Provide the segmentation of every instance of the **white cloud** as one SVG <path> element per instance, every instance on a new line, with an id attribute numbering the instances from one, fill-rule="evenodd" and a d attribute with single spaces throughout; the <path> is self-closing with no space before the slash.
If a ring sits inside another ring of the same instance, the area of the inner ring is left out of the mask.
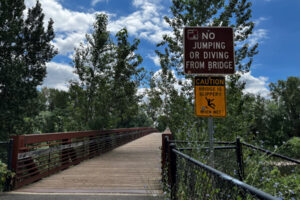
<path id="1" fill-rule="evenodd" d="M 62 34 L 57 35 L 55 39 L 54 40 L 54 45 L 58 50 L 60 55 L 67 55 L 73 52 L 75 47 L 79 46 L 80 42 L 84 41 L 86 35 L 79 32 L 74 32 L 66 35 Z"/>
<path id="2" fill-rule="evenodd" d="M 257 31 L 256 29 L 250 37 L 249 36 L 248 42 L 249 40 L 249 45 L 252 46 L 253 46 L 257 43 L 259 43 L 263 42 L 264 39 L 268 39 L 268 31 L 265 29 L 257 29 Z"/>
<path id="3" fill-rule="evenodd" d="M 148 98 L 149 100 L 147 93 L 147 88 L 138 88 L 137 93 L 137 95 L 140 95 L 144 97 L 142 98 L 140 103 L 143 104 L 141 103 L 145 103 L 149 101 Z"/>
<path id="4" fill-rule="evenodd" d="M 84 12 L 74 11 L 63 7 L 60 0 L 40 0 L 45 17 L 44 21 L 46 25 L 51 17 L 54 22 L 54 29 L 56 36 L 52 43 L 58 50 L 60 55 L 72 57 L 74 50 L 80 43 L 85 41 L 85 35 L 91 31 L 95 18 L 96 11 Z M 160 4 L 161 0 L 133 0 L 132 4 L 137 10 L 129 15 L 118 18 L 116 14 L 106 13 L 109 17 L 109 21 L 108 30 L 115 33 L 125 26 L 128 29 L 129 35 L 145 39 L 154 43 L 161 42 L 163 34 L 171 34 L 168 24 L 163 19 L 162 8 Z M 60 89 L 67 90 L 67 81 L 76 77 L 71 66 L 54 62 L 47 63 L 47 70 L 48 74 L 44 82 L 43 86 L 51 87 Z M 27 8 L 31 8 L 36 4 L 36 0 L 25 0 L 25 4 Z M 105 0 L 92 0 L 90 4 L 94 5 Z M 159 61 L 158 57 L 153 57 L 155 65 L 159 65 Z"/>
<path id="5" fill-rule="evenodd" d="M 46 23 L 51 17 L 54 21 L 54 28 L 56 32 L 65 32 L 63 31 L 71 32 L 75 31 L 86 32 L 90 27 L 94 20 L 94 17 L 95 13 L 86 13 L 74 11 L 72 11 L 68 9 L 62 7 L 58 0 L 40 0 L 41 6 L 42 4 L 43 11 L 45 14 L 45 19 Z M 24 4 L 28 7 L 32 7 L 35 4 L 36 0 L 26 0 Z"/>
<path id="6" fill-rule="evenodd" d="M 256 95 L 259 95 L 263 97 L 268 98 L 270 93 L 267 84 L 268 86 L 268 78 L 263 76 L 255 77 L 250 73 L 252 72 L 247 72 L 249 73 L 240 74 L 241 76 L 240 81 L 245 82 L 246 82 L 245 88 L 243 91 L 244 93 L 248 93 Z M 182 86 L 179 84 L 180 80 L 183 84 L 188 84 L 188 85 L 192 84 L 191 80 L 189 78 L 188 80 L 184 78 L 179 78 L 175 75 L 175 71 L 173 69 L 172 71 L 173 76 L 175 79 L 174 87 L 180 94 Z M 156 71 L 153 76 L 157 83 L 161 82 L 162 69 L 161 71 L 161 69 L 157 71 Z"/>
<path id="7" fill-rule="evenodd" d="M 264 21 L 268 20 L 269 19 L 265 17 L 261 17 L 255 20 L 254 21 L 255 25 L 258 26 L 259 25 Z"/>
<path id="8" fill-rule="evenodd" d="M 160 0 L 133 0 L 133 4 L 138 10 L 126 16 L 124 16 L 114 21 L 111 19 L 108 28 L 111 32 L 115 33 L 121 29 L 121 28 L 126 27 L 129 33 L 130 34 L 136 37 L 142 38 L 152 42 L 157 43 L 161 41 L 164 34 L 172 34 L 172 33 L 162 17 L 164 15 L 161 13 Z"/>
<path id="9" fill-rule="evenodd" d="M 66 55 L 72 53 L 75 47 L 85 39 L 85 34 L 90 32 L 95 19 L 95 14 L 100 12 L 93 12 L 89 13 L 74 11 L 64 8 L 58 0 L 40 0 L 45 16 L 45 23 L 47 23 L 51 17 L 54 21 L 54 28 L 56 36 L 53 44 L 59 49 L 59 54 Z M 130 35 L 144 39 L 156 43 L 161 42 L 163 34 L 172 34 L 168 26 L 162 17 L 160 2 L 162 0 L 133 0 L 132 4 L 138 10 L 126 16 L 115 19 L 116 15 L 106 12 L 110 19 L 108 26 L 108 30 L 114 33 L 125 27 L 127 28 Z M 25 3 L 28 9 L 36 4 L 36 0 L 25 0 Z M 92 0 L 92 5 L 97 3 L 104 0 Z"/>
<path id="10" fill-rule="evenodd" d="M 237 44 L 238 47 L 242 47 L 244 44 L 248 43 L 250 47 L 252 47 L 257 43 L 262 43 L 264 40 L 269 38 L 268 35 L 268 30 L 264 29 L 258 29 L 254 30 L 252 34 L 251 34 L 247 40 L 240 42 L 242 41 L 238 41 Z M 235 41 L 237 36 L 243 36 L 243 33 L 250 27 L 243 27 L 238 30 L 236 30 L 234 34 L 235 36 Z"/>
<path id="11" fill-rule="evenodd" d="M 149 57 L 153 62 L 155 65 L 156 66 L 160 66 L 160 59 L 158 55 L 148 55 L 148 59 Z"/>
<path id="12" fill-rule="evenodd" d="M 49 62 L 51 63 L 47 63 L 47 75 L 42 86 L 50 88 L 54 88 L 67 91 L 68 89 L 68 84 L 67 84 L 69 80 L 78 80 L 78 76 L 77 75 L 73 73 L 74 69 L 74 68 L 68 65 L 54 62 Z"/>
<path id="13" fill-rule="evenodd" d="M 241 75 L 241 81 L 245 81 L 246 83 L 246 87 L 243 92 L 245 93 L 249 93 L 262 96 L 262 97 L 269 98 L 269 89 L 267 88 L 268 82 L 267 84 L 268 79 L 267 77 L 259 76 L 260 77 L 255 77 L 251 75 L 251 72 L 249 72 Z"/>
<path id="14" fill-rule="evenodd" d="M 91 5 L 94 6 L 98 3 L 101 2 L 105 1 L 108 2 L 108 0 L 92 0 Z"/>
<path id="15" fill-rule="evenodd" d="M 83 41 L 85 37 L 85 34 L 89 32 L 94 22 L 96 12 L 92 13 L 88 13 L 73 11 L 65 8 L 60 4 L 58 0 L 40 0 L 43 10 L 45 14 L 45 24 L 48 23 L 49 19 L 52 18 L 54 22 L 54 29 L 56 36 L 53 42 L 54 46 L 59 50 L 59 54 L 66 55 L 69 53 L 73 52 L 75 47 L 77 47 L 79 43 Z M 25 4 L 28 9 L 35 5 L 36 0 L 25 0 Z"/>

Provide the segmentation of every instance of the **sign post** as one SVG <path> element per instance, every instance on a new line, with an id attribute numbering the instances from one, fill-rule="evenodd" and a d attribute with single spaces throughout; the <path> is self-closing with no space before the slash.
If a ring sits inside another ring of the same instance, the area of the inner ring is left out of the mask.
<path id="1" fill-rule="evenodd" d="M 209 139 L 209 160 L 211 167 L 215 168 L 214 167 L 214 141 L 213 143 L 214 139 L 213 136 L 214 132 L 213 127 L 213 119 L 214 118 L 210 117 L 208 119 L 208 123 Z"/>
<path id="2" fill-rule="evenodd" d="M 210 76 L 214 75 L 234 74 L 235 70 L 234 55 L 234 50 L 233 29 L 230 27 L 184 27 L 184 70 L 185 74 L 209 75 L 205 77 L 201 76 L 195 77 L 194 82 L 195 106 L 195 115 L 201 117 L 208 117 L 209 144 L 210 156 L 209 160 L 212 167 L 214 167 L 214 160 L 213 117 L 226 117 L 226 96 L 225 80 L 224 76 Z"/>
<path id="3" fill-rule="evenodd" d="M 210 77 L 206 77 L 198 76 L 200 77 L 195 77 L 194 82 L 195 106 L 195 112 L 196 116 L 204 117 L 208 117 L 209 144 L 209 155 L 210 165 L 214 168 L 214 151 L 213 136 L 214 132 L 213 127 L 213 117 L 226 117 L 226 97 L 225 78 L 218 76 Z"/>

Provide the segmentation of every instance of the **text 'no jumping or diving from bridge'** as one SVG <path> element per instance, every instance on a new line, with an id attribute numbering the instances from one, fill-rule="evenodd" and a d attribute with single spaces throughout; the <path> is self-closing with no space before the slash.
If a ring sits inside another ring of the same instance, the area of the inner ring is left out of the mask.
<path id="1" fill-rule="evenodd" d="M 235 70 L 234 63 L 234 56 L 233 33 L 233 29 L 229 27 L 184 27 L 184 72 L 187 74 L 233 74 Z"/>

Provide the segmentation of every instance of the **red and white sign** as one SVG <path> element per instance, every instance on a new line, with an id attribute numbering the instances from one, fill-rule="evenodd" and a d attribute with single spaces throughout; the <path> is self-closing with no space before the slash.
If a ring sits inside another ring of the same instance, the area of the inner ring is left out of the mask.
<path id="1" fill-rule="evenodd" d="M 235 70 L 234 59 L 234 50 L 233 33 L 233 29 L 229 27 L 184 27 L 184 72 L 187 74 L 234 74 Z"/>

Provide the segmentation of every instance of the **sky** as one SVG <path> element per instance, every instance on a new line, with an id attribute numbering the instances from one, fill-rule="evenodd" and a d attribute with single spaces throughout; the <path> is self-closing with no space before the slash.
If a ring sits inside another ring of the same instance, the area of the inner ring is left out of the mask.
<path id="1" fill-rule="evenodd" d="M 121 28 L 126 27 L 129 33 L 130 41 L 137 37 L 141 41 L 139 46 L 138 53 L 145 59 L 141 65 L 148 71 L 156 72 L 160 69 L 159 60 L 154 51 L 157 49 L 156 44 L 160 42 L 164 34 L 171 34 L 171 30 L 168 24 L 163 19 L 164 16 L 171 16 L 170 10 L 171 0 L 40 0 L 45 16 L 45 23 L 51 18 L 54 20 L 54 28 L 56 36 L 53 42 L 59 53 L 51 62 L 47 63 L 47 75 L 42 86 L 63 90 L 67 90 L 67 84 L 69 80 L 78 78 L 73 72 L 72 61 L 74 50 L 80 43 L 84 41 L 86 33 L 90 33 L 93 25 L 95 14 L 101 12 L 107 14 L 109 18 L 108 29 L 113 37 Z M 246 86 L 245 93 L 261 94 L 261 96 L 268 97 L 269 91 L 268 84 L 280 80 L 285 80 L 290 76 L 295 76 L 300 77 L 300 52 L 299 48 L 300 42 L 300 0 L 251 0 L 252 4 L 252 19 L 256 25 L 253 33 L 248 42 L 251 44 L 259 43 L 259 54 L 255 56 L 254 61 L 250 72 L 243 75 L 241 80 L 246 81 Z M 36 0 L 25 0 L 25 5 L 29 8 L 36 4 Z"/>

